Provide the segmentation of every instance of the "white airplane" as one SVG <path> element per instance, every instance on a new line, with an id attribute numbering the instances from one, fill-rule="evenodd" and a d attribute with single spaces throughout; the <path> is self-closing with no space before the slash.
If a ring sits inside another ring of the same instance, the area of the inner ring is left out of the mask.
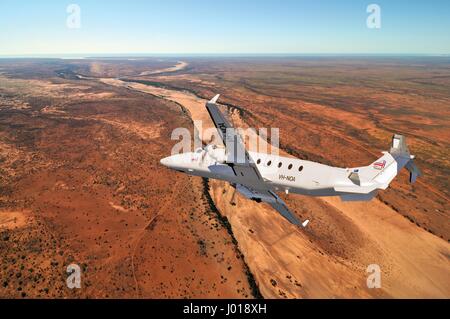
<path id="1" fill-rule="evenodd" d="M 410 153 L 403 136 L 397 134 L 393 136 L 391 149 L 378 159 L 368 166 L 352 168 L 340 168 L 309 161 L 269 154 L 246 151 L 244 142 L 217 107 L 218 94 L 212 100 L 206 103 L 206 107 L 217 129 L 225 148 L 210 144 L 193 152 L 178 154 L 164 158 L 160 162 L 166 167 L 192 175 L 228 181 L 234 188 L 247 198 L 255 201 L 268 203 L 292 224 L 306 226 L 310 220 L 300 222 L 296 216 L 290 212 L 285 203 L 276 193 L 281 191 L 312 196 L 340 196 L 343 201 L 369 201 L 374 197 L 379 189 L 385 190 L 397 174 L 404 166 L 410 173 L 410 182 L 414 183 L 416 179 L 421 173 L 413 161 L 414 157 Z M 243 158 L 238 158 L 239 153 L 243 154 Z"/>

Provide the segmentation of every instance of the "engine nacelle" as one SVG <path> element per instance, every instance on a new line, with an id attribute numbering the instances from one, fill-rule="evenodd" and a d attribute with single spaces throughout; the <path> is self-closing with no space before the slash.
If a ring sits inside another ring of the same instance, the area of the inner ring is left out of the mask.
<path id="1" fill-rule="evenodd" d="M 225 163 L 227 159 L 226 153 L 226 149 L 224 148 L 219 147 L 216 145 L 207 145 L 205 148 L 205 150 L 209 157 L 219 163 Z"/>

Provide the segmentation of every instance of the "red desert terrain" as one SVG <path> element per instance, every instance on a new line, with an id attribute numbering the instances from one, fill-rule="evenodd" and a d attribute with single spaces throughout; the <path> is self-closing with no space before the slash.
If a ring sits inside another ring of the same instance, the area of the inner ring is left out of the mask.
<path id="1" fill-rule="evenodd" d="M 0 65 L 0 205 L 1 297 L 17 297 L 220 298 L 387 298 L 450 298 L 450 264 L 449 184 L 450 60 L 446 58 L 195 58 L 179 60 L 136 59 L 98 60 L 1 60 Z M 220 181 L 207 181 L 168 170 L 159 164 L 160 158 L 168 156 L 175 142 L 169 138 L 175 127 L 193 128 L 192 120 L 204 120 L 204 128 L 212 126 L 204 107 L 205 101 L 218 93 L 223 94 L 220 101 L 232 121 L 239 127 L 280 127 L 281 153 L 342 167 L 367 165 L 389 148 L 392 133 L 403 133 L 424 174 L 416 184 L 410 185 L 406 173 L 400 174 L 387 191 L 381 191 L 372 202 L 346 203 L 337 198 L 314 198 L 296 195 L 282 196 L 299 217 L 312 220 L 306 229 L 298 229 L 287 222 L 267 205 L 254 203 L 235 193 L 232 187 Z M 73 262 L 82 267 L 82 289 L 69 290 L 66 285 L 66 267 Z M 382 288 L 368 289 L 366 268 L 372 264 L 380 265 Z"/>

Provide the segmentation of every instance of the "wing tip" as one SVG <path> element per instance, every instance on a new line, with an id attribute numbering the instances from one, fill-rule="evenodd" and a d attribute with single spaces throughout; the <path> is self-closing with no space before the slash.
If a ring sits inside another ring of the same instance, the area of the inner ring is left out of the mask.
<path id="1" fill-rule="evenodd" d="M 210 103 L 215 104 L 219 98 L 220 96 L 220 94 L 218 94 L 212 98 L 209 102 Z"/>

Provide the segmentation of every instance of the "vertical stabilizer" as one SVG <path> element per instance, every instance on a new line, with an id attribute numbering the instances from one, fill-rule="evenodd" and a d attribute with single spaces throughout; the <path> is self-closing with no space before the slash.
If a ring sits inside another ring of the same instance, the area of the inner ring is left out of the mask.
<path id="1" fill-rule="evenodd" d="M 403 135 L 394 134 L 392 140 L 392 145 L 389 153 L 394 157 L 398 164 L 397 170 L 399 170 L 404 167 L 410 172 L 410 183 L 414 183 L 418 177 L 423 174 L 421 172 L 414 162 L 414 157 L 415 156 L 411 155 L 406 143 L 406 139 Z"/>

